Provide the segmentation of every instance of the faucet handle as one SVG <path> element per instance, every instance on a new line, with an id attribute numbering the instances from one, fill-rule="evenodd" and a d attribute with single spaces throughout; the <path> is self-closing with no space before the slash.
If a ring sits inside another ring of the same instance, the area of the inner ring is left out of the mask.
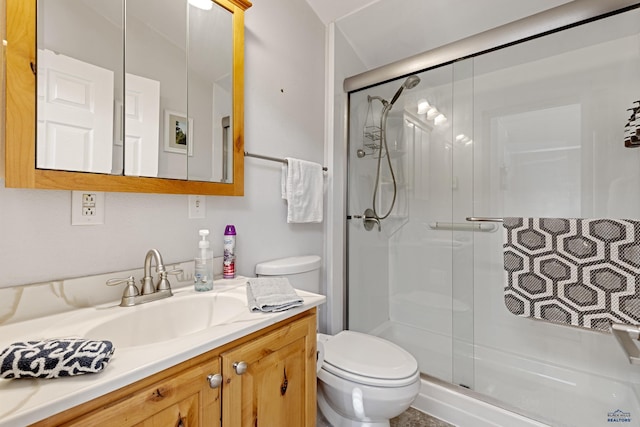
<path id="1" fill-rule="evenodd" d="M 107 286 L 115 286 L 124 283 L 128 284 L 122 296 L 128 297 L 140 295 L 138 289 L 135 285 L 135 280 L 133 276 L 129 276 L 128 278 L 115 278 L 109 279 L 106 283 Z"/>
<path id="2" fill-rule="evenodd" d="M 175 269 L 167 271 L 164 270 L 160 272 L 160 278 L 158 284 L 156 288 L 156 291 L 171 291 L 169 280 L 167 279 L 167 275 L 178 275 L 182 273 L 183 273 L 183 269 Z"/>
<path id="3" fill-rule="evenodd" d="M 138 289 L 135 285 L 135 280 L 133 276 L 129 276 L 128 278 L 114 278 L 107 280 L 106 285 L 109 286 L 115 286 L 124 283 L 128 284 L 127 285 L 123 293 L 121 305 L 124 306 L 132 305 L 131 300 L 140 294 Z"/>
<path id="4" fill-rule="evenodd" d="M 165 272 L 167 273 L 165 274 L 172 275 L 176 275 L 176 276 L 183 273 L 184 270 L 180 268 L 175 268 L 177 269 L 173 269 Z"/>

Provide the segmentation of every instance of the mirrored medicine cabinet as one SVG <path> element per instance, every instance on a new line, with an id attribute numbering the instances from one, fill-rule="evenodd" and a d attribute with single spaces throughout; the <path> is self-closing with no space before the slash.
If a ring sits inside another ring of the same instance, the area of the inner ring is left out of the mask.
<path id="1" fill-rule="evenodd" d="M 244 184 L 243 76 L 244 62 L 244 13 L 252 4 L 244 0 L 6 0 L 6 127 L 5 178 L 7 187 L 21 188 L 216 195 L 242 196 Z"/>

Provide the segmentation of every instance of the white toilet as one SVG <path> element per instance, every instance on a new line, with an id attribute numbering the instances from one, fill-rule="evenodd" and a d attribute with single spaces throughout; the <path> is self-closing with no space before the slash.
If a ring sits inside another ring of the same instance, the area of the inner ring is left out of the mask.
<path id="1" fill-rule="evenodd" d="M 318 347 L 323 348 L 324 359 L 318 366 L 318 406 L 320 411 L 333 427 L 388 427 L 390 419 L 404 412 L 418 395 L 420 388 L 420 375 L 416 359 L 405 350 L 388 341 L 374 336 L 352 331 L 343 331 L 333 336 L 318 333 Z M 294 288 L 316 293 L 320 293 L 320 277 L 319 270 L 322 259 L 318 256 L 301 256 L 263 262 L 256 265 L 256 275 L 261 276 L 283 276 L 288 278 Z"/>

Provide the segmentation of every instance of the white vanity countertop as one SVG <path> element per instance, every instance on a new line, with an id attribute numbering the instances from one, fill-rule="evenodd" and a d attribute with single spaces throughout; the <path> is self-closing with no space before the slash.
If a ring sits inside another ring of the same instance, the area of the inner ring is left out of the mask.
<path id="1" fill-rule="evenodd" d="M 114 342 L 115 352 L 106 368 L 100 373 L 53 379 L 0 379 L 0 426 L 25 426 L 120 388 L 247 335 L 324 303 L 327 297 L 299 290 L 297 294 L 304 299 L 304 305 L 278 313 L 252 313 L 247 309 L 224 323 L 181 337 L 157 343 L 121 348 Z M 0 326 L 0 351 L 14 342 L 73 336 L 72 324 L 76 324 L 79 332 L 75 334 L 82 336 L 82 331 L 91 327 L 92 319 L 100 319 L 104 310 L 128 310 L 132 308 L 116 307 L 120 301 L 89 308 L 85 308 Z M 227 295 L 246 300 L 245 278 L 215 288 L 202 296 Z M 189 288 L 174 290 L 175 297 L 145 304 L 162 304 L 176 298 L 183 298 L 199 294 Z M 147 326 L 153 328 L 153 324 Z"/>

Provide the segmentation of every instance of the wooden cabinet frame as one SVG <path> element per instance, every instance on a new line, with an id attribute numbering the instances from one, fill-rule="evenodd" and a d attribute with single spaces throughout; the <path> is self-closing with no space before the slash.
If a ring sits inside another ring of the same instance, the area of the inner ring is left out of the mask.
<path id="1" fill-rule="evenodd" d="M 153 178 L 40 169 L 36 168 L 36 69 L 36 0 L 6 0 L 7 41 L 6 52 L 5 171 L 6 187 L 17 188 L 72 190 L 93 190 L 97 191 L 241 196 L 244 191 L 244 11 L 252 5 L 248 0 L 211 0 L 233 13 L 233 148 L 234 156 L 233 183 L 220 183 L 159 178 Z"/>

